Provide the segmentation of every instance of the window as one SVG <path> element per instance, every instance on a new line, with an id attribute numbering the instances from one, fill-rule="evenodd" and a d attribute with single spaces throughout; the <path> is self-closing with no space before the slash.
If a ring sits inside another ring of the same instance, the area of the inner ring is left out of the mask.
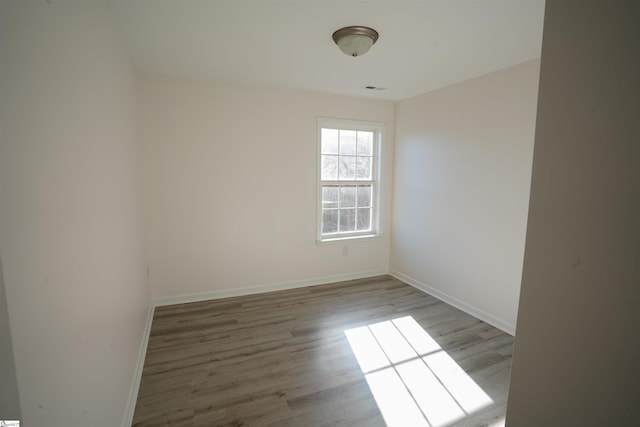
<path id="1" fill-rule="evenodd" d="M 379 231 L 378 220 L 379 182 L 379 155 L 383 128 L 381 124 L 373 123 L 337 120 L 320 119 L 319 124 L 318 211 L 318 237 L 320 241 L 378 235 Z"/>

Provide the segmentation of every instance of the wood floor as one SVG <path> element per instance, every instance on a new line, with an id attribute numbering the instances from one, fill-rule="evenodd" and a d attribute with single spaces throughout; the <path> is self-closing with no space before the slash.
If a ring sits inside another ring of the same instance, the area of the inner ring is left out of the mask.
<path id="1" fill-rule="evenodd" d="M 450 358 L 462 369 L 461 376 L 472 379 L 490 399 L 489 404 L 478 410 L 469 410 L 454 392 L 452 398 L 462 409 L 465 417 L 447 420 L 446 415 L 437 422 L 423 409 L 422 425 L 490 426 L 504 417 L 511 366 L 513 337 L 391 277 L 380 277 L 255 295 L 160 307 L 155 310 L 133 424 L 137 426 L 370 426 L 412 427 L 390 423 L 391 417 L 380 408 L 369 384 L 373 377 L 365 376 L 344 331 L 393 320 L 411 316 L 441 348 L 437 353 Z M 430 393 L 426 398 L 411 388 L 401 393 L 392 392 L 395 399 L 407 395 L 413 405 L 429 405 Z M 384 372 L 396 375 L 397 367 L 391 367 Z M 425 359 L 421 353 L 416 359 L 420 365 Z M 436 384 L 448 384 L 438 377 Z M 436 379 L 423 365 L 423 370 Z M 439 409 L 447 406 L 438 402 Z"/>

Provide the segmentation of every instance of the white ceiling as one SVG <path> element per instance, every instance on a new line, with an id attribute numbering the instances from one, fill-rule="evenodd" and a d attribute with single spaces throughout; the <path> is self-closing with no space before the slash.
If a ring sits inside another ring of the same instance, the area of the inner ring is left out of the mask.
<path id="1" fill-rule="evenodd" d="M 109 5 L 117 28 L 136 68 L 141 72 L 246 84 L 308 90 L 392 100 L 403 99 L 539 57 L 541 52 L 544 0 L 295 0 L 110 0 Z M 344 55 L 330 38 L 335 30 L 348 25 L 366 25 L 378 30 L 380 38 L 367 54 L 355 58 Z M 366 90 L 368 85 L 386 88 L 384 90 Z"/>

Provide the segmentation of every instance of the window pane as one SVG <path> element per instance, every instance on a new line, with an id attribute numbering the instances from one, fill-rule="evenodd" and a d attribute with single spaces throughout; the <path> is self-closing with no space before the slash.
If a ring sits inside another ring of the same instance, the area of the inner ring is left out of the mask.
<path id="1" fill-rule="evenodd" d="M 356 186 L 340 186 L 340 208 L 356 207 Z"/>
<path id="2" fill-rule="evenodd" d="M 373 154 L 373 132 L 357 131 L 357 155 L 372 156 Z"/>
<path id="3" fill-rule="evenodd" d="M 322 205 L 323 209 L 330 208 L 338 208 L 338 196 L 339 192 L 338 190 L 338 186 L 322 186 Z"/>
<path id="4" fill-rule="evenodd" d="M 340 139 L 339 154 L 344 155 L 356 155 L 356 131 L 344 130 L 340 130 Z"/>
<path id="5" fill-rule="evenodd" d="M 321 128 L 321 154 L 338 154 L 338 129 L 333 129 Z"/>
<path id="6" fill-rule="evenodd" d="M 317 209 L 319 240 L 329 240 L 340 237 L 349 238 L 378 232 L 377 227 L 379 218 L 377 201 L 379 188 L 378 176 L 379 154 L 382 134 L 379 125 L 333 119 L 318 119 L 320 133 L 317 162 L 319 191 L 321 191 Z"/>
<path id="7" fill-rule="evenodd" d="M 357 189 L 357 207 L 371 207 L 372 193 L 372 185 L 364 186 L 360 185 Z"/>
<path id="8" fill-rule="evenodd" d="M 339 171 L 338 180 L 354 180 L 355 178 L 356 160 L 356 156 L 339 156 Z"/>
<path id="9" fill-rule="evenodd" d="M 371 180 L 371 165 L 372 157 L 357 157 L 356 170 L 356 179 L 361 180 L 359 179 L 366 180 Z"/>
<path id="10" fill-rule="evenodd" d="M 355 219 L 356 209 L 342 209 L 338 212 L 340 212 L 340 221 L 339 232 L 351 232 L 355 231 Z"/>
<path id="11" fill-rule="evenodd" d="M 371 231 L 371 208 L 367 209 L 357 209 L 357 231 Z"/>
<path id="12" fill-rule="evenodd" d="M 321 167 L 322 167 L 321 179 L 326 180 L 337 180 L 338 176 L 338 156 L 328 155 L 322 155 L 322 160 L 321 158 L 322 163 Z"/>
<path id="13" fill-rule="evenodd" d="M 333 210 L 323 210 L 322 215 L 322 234 L 333 233 L 338 232 L 338 212 L 340 212 L 337 209 Z"/>

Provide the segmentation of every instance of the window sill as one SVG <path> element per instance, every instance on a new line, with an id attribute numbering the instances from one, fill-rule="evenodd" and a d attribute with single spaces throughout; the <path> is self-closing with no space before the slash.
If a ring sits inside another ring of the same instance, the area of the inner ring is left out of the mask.
<path id="1" fill-rule="evenodd" d="M 319 245 L 347 243 L 348 242 L 357 242 L 380 238 L 384 235 L 381 234 L 365 234 L 367 235 L 346 236 L 326 238 L 320 239 L 315 242 Z"/>

